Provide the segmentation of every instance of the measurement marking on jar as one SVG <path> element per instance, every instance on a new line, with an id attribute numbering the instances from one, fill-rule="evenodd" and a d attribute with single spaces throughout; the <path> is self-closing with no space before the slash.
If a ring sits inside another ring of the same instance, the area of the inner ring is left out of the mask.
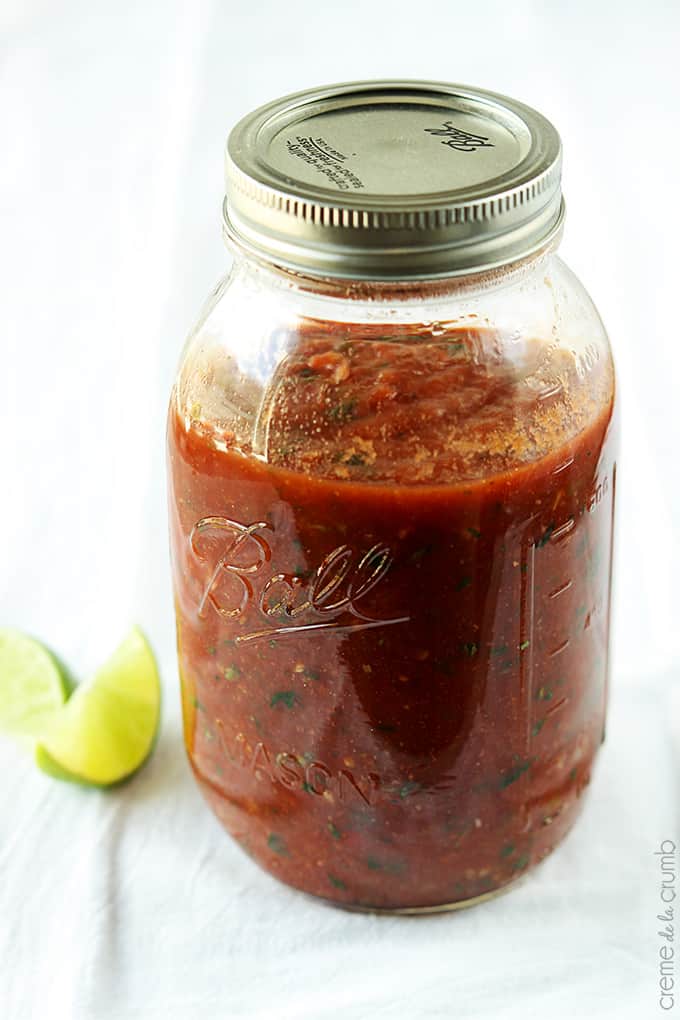
<path id="1" fill-rule="evenodd" d="M 575 356 L 577 375 L 582 379 L 593 369 L 599 360 L 600 356 L 599 348 L 595 344 L 589 343 L 581 353 L 573 352 Z"/>
<path id="2" fill-rule="evenodd" d="M 575 521 L 574 518 L 570 518 L 554 530 L 549 538 L 553 542 L 557 542 L 565 538 L 573 529 L 575 525 Z"/>
<path id="3" fill-rule="evenodd" d="M 587 505 L 587 510 L 591 514 L 607 495 L 609 491 L 609 481 L 606 476 L 595 488 L 588 500 Z"/>
<path id="4" fill-rule="evenodd" d="M 536 547 L 534 542 L 529 542 L 526 548 L 523 563 L 522 587 L 520 601 L 520 648 L 523 649 L 520 662 L 520 688 L 521 694 L 519 702 L 526 719 L 524 754 L 528 756 L 532 742 L 532 733 L 534 725 L 533 712 L 533 665 L 534 655 L 533 651 L 535 612 L 535 579 Z"/>
<path id="5" fill-rule="evenodd" d="M 559 700 L 548 707 L 545 713 L 546 717 L 553 715 L 560 710 L 567 704 L 569 699 L 566 697 L 564 697 Z"/>
<path id="6" fill-rule="evenodd" d="M 574 462 L 574 458 L 575 457 L 571 456 L 563 462 L 556 467 L 552 472 L 553 476 L 555 476 L 559 474 L 571 466 Z"/>
<path id="7" fill-rule="evenodd" d="M 555 657 L 562 653 L 569 645 L 570 641 L 568 637 L 558 646 L 548 653 L 550 657 Z"/>

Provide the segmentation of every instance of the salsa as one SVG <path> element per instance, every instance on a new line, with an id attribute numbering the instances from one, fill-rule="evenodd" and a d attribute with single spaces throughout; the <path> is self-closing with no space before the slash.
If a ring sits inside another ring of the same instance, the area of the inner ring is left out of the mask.
<path id="1" fill-rule="evenodd" d="M 550 852 L 574 822 L 604 732 L 614 480 L 613 373 L 609 363 L 596 366 L 584 395 L 579 358 L 569 350 L 480 327 L 346 324 L 307 320 L 280 339 L 278 361 L 251 418 L 228 397 L 234 365 L 213 350 L 175 390 L 169 420 L 171 528 L 186 746 L 191 765 L 206 797 L 228 830 L 261 865 L 293 886 L 350 907 L 413 909 L 465 903 L 509 884 Z"/>

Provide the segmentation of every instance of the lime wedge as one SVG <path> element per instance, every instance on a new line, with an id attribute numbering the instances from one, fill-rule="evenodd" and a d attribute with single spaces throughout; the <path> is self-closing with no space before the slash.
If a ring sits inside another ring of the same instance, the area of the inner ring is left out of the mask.
<path id="1" fill-rule="evenodd" d="M 127 778 L 140 768 L 152 749 L 158 729 L 160 710 L 160 685 L 158 672 L 152 651 L 140 630 L 135 627 L 107 662 L 88 683 L 78 686 L 68 701 L 53 718 L 47 731 L 36 747 L 36 761 L 41 769 L 55 777 L 94 786 L 108 786 Z"/>
<path id="2" fill-rule="evenodd" d="M 42 734 L 53 717 L 63 704 L 68 694 L 68 686 L 63 673 L 54 657 L 38 642 L 16 630 L 3 627 L 0 631 L 0 730 L 22 738 L 36 738 Z"/>

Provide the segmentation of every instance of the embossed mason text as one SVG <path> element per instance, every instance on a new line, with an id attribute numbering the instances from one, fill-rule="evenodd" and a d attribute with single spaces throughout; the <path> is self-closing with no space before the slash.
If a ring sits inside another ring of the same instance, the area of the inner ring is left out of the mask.
<path id="1" fill-rule="evenodd" d="M 369 805 L 373 804 L 381 791 L 382 784 L 379 776 L 373 772 L 358 776 L 348 768 L 333 769 L 321 761 L 310 757 L 299 757 L 289 752 L 272 752 L 262 740 L 251 746 L 241 732 L 230 739 L 225 724 L 221 719 L 216 719 L 220 750 L 230 762 L 248 770 L 258 779 L 267 779 L 292 791 L 303 791 L 314 796 L 334 799 L 342 803 L 346 801 Z"/>

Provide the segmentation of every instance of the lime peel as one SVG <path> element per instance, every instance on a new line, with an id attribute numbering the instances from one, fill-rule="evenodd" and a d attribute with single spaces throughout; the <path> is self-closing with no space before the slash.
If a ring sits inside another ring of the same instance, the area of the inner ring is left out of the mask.
<path id="1" fill-rule="evenodd" d="M 153 749 L 159 726 L 161 693 L 159 676 L 154 656 L 142 632 L 134 627 L 129 635 L 89 682 L 78 686 L 64 706 L 52 717 L 49 727 L 36 746 L 35 759 L 41 769 L 52 776 L 90 786 L 106 787 L 124 781 L 142 766 Z"/>
<path id="2" fill-rule="evenodd" d="M 68 697 L 70 686 L 64 671 L 55 656 L 41 644 L 25 634 L 11 628 L 0 628 L 0 730 L 22 739 L 39 738 L 45 731 Z"/>

